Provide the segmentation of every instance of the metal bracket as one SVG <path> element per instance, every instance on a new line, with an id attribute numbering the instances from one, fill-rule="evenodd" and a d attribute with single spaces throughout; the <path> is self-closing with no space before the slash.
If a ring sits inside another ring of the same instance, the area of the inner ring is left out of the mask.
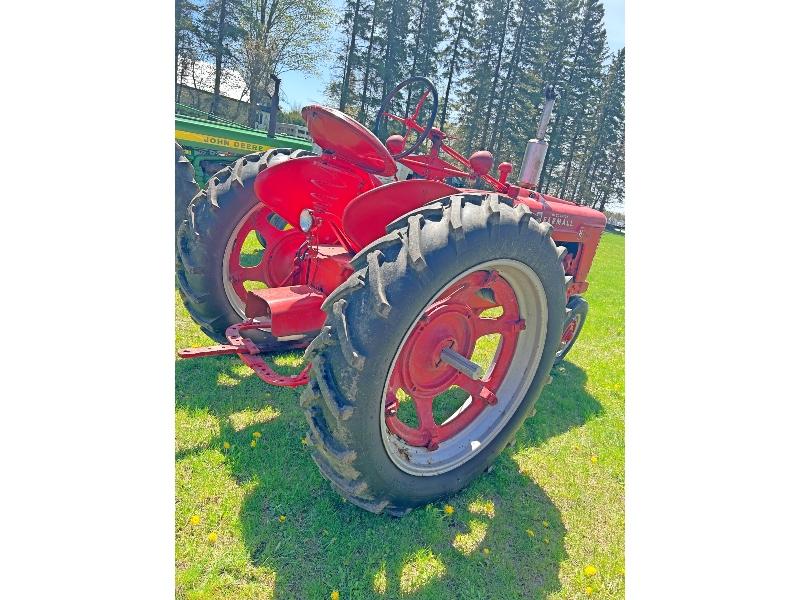
<path id="1" fill-rule="evenodd" d="M 264 329 L 266 324 L 262 322 L 248 320 L 229 327 L 226 331 L 226 336 L 231 343 L 198 348 L 190 348 L 179 350 L 178 356 L 182 358 L 195 358 L 224 355 L 237 354 L 242 361 L 255 372 L 258 377 L 270 385 L 285 387 L 296 387 L 308 384 L 310 364 L 305 366 L 301 372 L 295 375 L 286 376 L 276 373 L 267 363 L 261 355 L 261 351 L 253 341 L 242 336 L 240 331 L 250 329 Z"/>

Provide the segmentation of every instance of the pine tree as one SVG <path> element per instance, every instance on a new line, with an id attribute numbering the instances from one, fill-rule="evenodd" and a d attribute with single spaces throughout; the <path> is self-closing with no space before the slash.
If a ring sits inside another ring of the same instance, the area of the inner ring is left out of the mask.
<path id="1" fill-rule="evenodd" d="M 343 54 L 343 71 L 338 92 L 339 100 L 339 110 L 345 111 L 350 103 L 352 87 L 354 83 L 353 74 L 357 57 L 357 42 L 360 37 L 364 19 L 361 13 L 362 0 L 346 0 L 345 8 L 339 25 L 344 26 L 347 35 L 345 48 Z"/>
<path id="2" fill-rule="evenodd" d="M 489 149 L 496 153 L 514 148 L 519 149 L 514 153 L 521 155 L 525 142 L 531 134 L 534 126 L 532 118 L 534 103 L 539 91 L 543 87 L 538 75 L 539 67 L 539 53 L 541 42 L 541 24 L 544 5 L 543 0 L 521 0 L 517 8 L 519 14 L 513 25 L 513 49 L 504 66 L 504 73 L 498 106 L 492 126 Z"/>
<path id="3" fill-rule="evenodd" d="M 377 46 L 382 56 L 382 63 L 378 71 L 381 82 L 381 97 L 383 97 L 407 75 L 407 62 L 409 51 L 408 45 L 409 7 L 407 0 L 385 0 L 385 9 L 383 17 L 379 25 L 380 29 Z"/>
<path id="4" fill-rule="evenodd" d="M 606 34 L 602 22 L 605 10 L 599 0 L 582 0 L 578 28 L 578 37 L 566 70 L 566 81 L 561 91 L 561 100 L 551 139 L 551 145 L 543 170 L 545 178 L 544 191 L 563 195 L 572 170 L 575 153 L 581 135 L 586 132 L 586 113 L 593 94 L 597 92 L 602 75 L 602 64 L 606 54 Z"/>
<path id="5" fill-rule="evenodd" d="M 468 152 L 484 147 L 488 121 L 491 114 L 491 105 L 499 77 L 499 68 L 502 63 L 510 10 L 510 0 L 490 0 L 485 6 L 476 29 L 473 44 L 470 48 L 469 65 L 464 78 L 464 84 L 459 91 L 459 106 L 462 117 L 459 129 L 459 145 L 463 151 Z"/>
<path id="6" fill-rule="evenodd" d="M 602 91 L 598 101 L 597 117 L 589 141 L 585 159 L 577 176 L 572 198 L 583 204 L 587 203 L 587 184 L 594 179 L 598 172 L 609 160 L 609 155 L 620 145 L 624 135 L 624 89 L 625 81 L 624 74 L 625 52 L 624 48 L 616 53 L 608 67 Z"/>
<path id="7" fill-rule="evenodd" d="M 450 21 L 453 25 L 446 36 L 447 44 L 443 51 L 443 57 L 449 57 L 446 75 L 446 85 L 443 100 L 440 106 L 440 118 L 439 127 L 444 129 L 446 120 L 451 91 L 454 83 L 466 66 L 469 55 L 468 51 L 472 41 L 475 22 L 475 13 L 474 0 L 459 0 L 456 5 L 453 17 Z"/>
<path id="8" fill-rule="evenodd" d="M 361 91 L 357 119 L 364 124 L 368 109 L 374 101 L 373 99 L 374 91 L 378 88 L 377 77 L 377 69 L 375 65 L 377 53 L 376 50 L 376 45 L 378 38 L 377 28 L 379 19 L 382 13 L 383 5 L 383 0 L 373 0 L 369 20 L 369 33 L 367 38 L 362 69 L 362 74 Z"/>

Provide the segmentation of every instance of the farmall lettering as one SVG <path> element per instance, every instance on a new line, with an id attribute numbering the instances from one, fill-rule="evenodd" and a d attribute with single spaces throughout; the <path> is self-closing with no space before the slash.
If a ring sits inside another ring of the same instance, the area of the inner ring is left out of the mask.
<path id="1" fill-rule="evenodd" d="M 565 229 L 570 229 L 574 228 L 574 223 L 570 215 L 552 214 L 545 215 L 540 212 L 534 214 L 535 218 L 543 222 L 548 222 L 552 224 L 554 228 Z"/>

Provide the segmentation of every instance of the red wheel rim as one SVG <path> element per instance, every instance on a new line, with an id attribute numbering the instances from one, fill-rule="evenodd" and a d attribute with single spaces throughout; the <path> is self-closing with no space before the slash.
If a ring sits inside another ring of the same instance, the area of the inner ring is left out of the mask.
<path id="1" fill-rule="evenodd" d="M 384 410 L 387 429 L 411 446 L 422 446 L 434 451 L 441 442 L 452 438 L 480 417 L 482 413 L 497 402 L 496 393 L 505 378 L 514 355 L 520 331 L 525 327 L 514 290 L 496 271 L 477 271 L 456 281 L 432 302 L 416 322 L 401 349 L 389 378 Z M 499 334 L 500 338 L 492 365 L 481 379 L 474 380 L 442 361 L 440 355 L 444 348 L 450 348 L 467 358 L 471 357 L 478 339 L 489 334 Z M 456 385 L 470 395 L 470 399 L 441 424 L 434 420 L 433 405 L 435 397 Z M 412 427 L 400 420 L 397 414 L 399 402 L 398 393 L 401 389 L 411 398 L 417 417 L 418 427 Z M 502 306 L 502 315 L 496 318 L 480 317 L 482 311 Z"/>
<path id="2" fill-rule="evenodd" d="M 305 235 L 297 229 L 283 229 L 276 226 L 277 216 L 265 206 L 252 211 L 241 224 L 235 233 L 230 250 L 227 254 L 227 278 L 236 296 L 244 303 L 247 291 L 244 285 L 246 281 L 259 282 L 269 287 L 276 287 L 296 282 L 292 279 L 295 274 L 295 260 L 298 250 L 305 240 Z M 243 262 L 252 264 L 252 260 L 243 259 L 242 251 L 246 240 L 251 232 L 257 232 L 262 238 L 265 246 L 260 260 L 255 264 L 242 265 Z"/>
<path id="3" fill-rule="evenodd" d="M 574 337 L 577 330 L 578 323 L 577 318 L 574 318 L 569 321 L 562 335 L 560 347 L 562 349 L 566 347 L 570 343 Z"/>

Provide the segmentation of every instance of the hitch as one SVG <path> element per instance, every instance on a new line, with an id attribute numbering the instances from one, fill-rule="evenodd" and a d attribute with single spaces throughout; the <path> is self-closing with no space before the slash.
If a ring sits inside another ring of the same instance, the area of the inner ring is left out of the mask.
<path id="1" fill-rule="evenodd" d="M 231 344 L 222 344 L 205 347 L 182 349 L 178 351 L 178 356 L 183 359 L 236 354 L 249 367 L 253 370 L 260 379 L 271 385 L 286 387 L 298 387 L 307 384 L 310 365 L 306 365 L 301 372 L 295 375 L 287 376 L 281 375 L 273 370 L 264 359 L 258 346 L 251 340 L 242 336 L 241 331 L 251 329 L 264 329 L 270 327 L 270 321 L 256 321 L 252 318 L 241 323 L 235 324 L 227 328 L 226 335 Z"/>

